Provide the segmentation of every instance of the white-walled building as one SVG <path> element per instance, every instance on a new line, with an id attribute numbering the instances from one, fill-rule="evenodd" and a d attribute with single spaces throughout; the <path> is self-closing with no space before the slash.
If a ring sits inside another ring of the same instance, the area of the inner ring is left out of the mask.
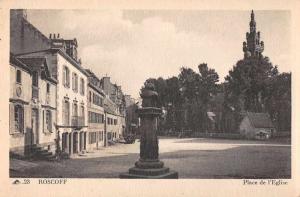
<path id="1" fill-rule="evenodd" d="M 46 50 L 23 54 L 20 56 L 22 57 L 43 56 L 48 60 L 50 73 L 57 80 L 56 99 L 56 104 L 57 108 L 56 113 L 56 124 L 57 136 L 59 136 L 60 145 L 61 151 L 70 155 L 82 152 L 86 150 L 87 134 L 87 95 L 87 74 L 79 62 L 64 51 L 64 48 L 54 48 Z M 76 50 L 76 46 L 72 49 Z"/>
<path id="2" fill-rule="evenodd" d="M 98 77 L 91 71 L 90 70 L 86 70 L 89 75 L 88 80 L 88 133 L 88 137 L 87 150 L 91 151 L 107 145 L 107 142 L 105 126 L 105 116 L 104 107 L 103 109 L 105 95 L 103 91 L 100 86 L 100 81 Z"/>
<path id="3" fill-rule="evenodd" d="M 56 123 L 56 87 L 57 81 L 51 77 L 46 59 L 43 57 L 38 56 L 24 57 L 11 55 L 11 87 L 10 110 L 10 132 L 11 136 L 10 149 L 11 153 L 25 156 L 29 156 L 36 153 L 40 154 L 39 157 L 48 158 L 52 157 L 55 153 L 56 147 L 55 141 L 56 137 L 55 127 Z"/>
<path id="4" fill-rule="evenodd" d="M 125 129 L 125 108 L 124 95 L 120 86 L 111 83 L 109 77 L 99 80 L 96 88 L 93 84 L 89 82 L 90 73 L 81 65 L 81 61 L 78 57 L 77 50 L 78 45 L 76 39 L 62 39 L 59 34 L 51 34 L 48 38 L 27 20 L 26 10 L 19 10 L 11 10 L 10 14 L 11 18 L 10 22 L 11 26 L 10 31 L 10 52 L 16 55 L 10 63 L 11 67 L 11 72 L 10 123 L 10 149 L 14 152 L 24 154 L 25 149 L 39 148 L 54 153 L 58 153 L 62 152 L 71 155 L 75 153 L 81 153 L 94 148 L 107 145 L 107 137 L 111 140 L 117 140 L 122 136 Z M 22 83 L 17 81 L 20 74 L 22 75 Z"/>

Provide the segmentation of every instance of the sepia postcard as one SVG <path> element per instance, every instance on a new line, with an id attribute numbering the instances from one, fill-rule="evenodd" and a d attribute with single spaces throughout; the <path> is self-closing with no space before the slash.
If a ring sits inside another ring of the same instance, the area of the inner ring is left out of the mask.
<path id="1" fill-rule="evenodd" d="M 299 162 L 298 105 L 299 95 L 299 73 L 297 67 L 299 63 L 299 1 L 204 1 L 120 1 L 116 2 L 96 1 L 49 1 L 37 2 L 32 0 L 24 2 L 14 1 L 0 1 L 1 95 L 0 137 L 1 141 L 0 196 L 227 196 L 300 196 L 299 183 L 300 173 Z"/>

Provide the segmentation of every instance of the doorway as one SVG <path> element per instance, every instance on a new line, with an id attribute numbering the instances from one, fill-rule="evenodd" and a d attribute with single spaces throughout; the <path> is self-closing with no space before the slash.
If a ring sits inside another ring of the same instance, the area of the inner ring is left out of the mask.
<path id="1" fill-rule="evenodd" d="M 74 132 L 73 135 L 73 153 L 78 153 L 78 132 Z"/>
<path id="2" fill-rule="evenodd" d="M 66 132 L 62 134 L 62 151 L 65 153 L 69 153 L 68 146 L 68 132 L 67 134 Z"/>
<path id="3" fill-rule="evenodd" d="M 32 117 L 31 121 L 32 125 L 32 129 L 33 139 L 32 144 L 38 144 L 39 142 L 39 131 L 38 124 L 39 126 L 38 121 L 38 110 L 33 108 L 32 111 Z"/>

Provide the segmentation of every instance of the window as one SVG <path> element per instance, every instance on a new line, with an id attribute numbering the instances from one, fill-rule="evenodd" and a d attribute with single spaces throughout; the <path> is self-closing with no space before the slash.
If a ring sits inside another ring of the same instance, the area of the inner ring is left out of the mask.
<path id="1" fill-rule="evenodd" d="M 16 75 L 16 82 L 21 84 L 22 82 L 21 75 L 21 71 L 19 70 L 17 70 Z"/>
<path id="2" fill-rule="evenodd" d="M 51 93 L 50 92 L 50 84 L 48 82 L 46 88 L 47 94 Z"/>
<path id="3" fill-rule="evenodd" d="M 70 115 L 70 106 L 69 101 L 65 100 L 64 103 L 63 110 L 63 114 L 64 118 L 63 116 L 64 123 L 65 125 L 69 125 Z"/>
<path id="4" fill-rule="evenodd" d="M 72 87 L 73 91 L 78 92 L 78 77 L 76 73 L 73 73 L 72 76 Z"/>
<path id="5" fill-rule="evenodd" d="M 83 96 L 85 92 L 85 85 L 84 80 L 82 77 L 80 80 L 80 92 Z"/>
<path id="6" fill-rule="evenodd" d="M 38 87 L 38 72 L 36 71 L 35 70 L 32 74 L 32 85 L 36 87 Z"/>
<path id="7" fill-rule="evenodd" d="M 79 110 L 81 110 L 80 114 L 81 112 L 81 116 L 84 122 L 85 122 L 85 110 L 84 106 L 79 107 L 82 108 Z"/>
<path id="8" fill-rule="evenodd" d="M 93 93 L 93 104 L 100 106 L 103 106 L 103 99 L 97 94 Z"/>
<path id="9" fill-rule="evenodd" d="M 76 103 L 73 103 L 73 116 L 78 116 L 78 107 Z"/>
<path id="10" fill-rule="evenodd" d="M 90 90 L 89 92 L 89 102 L 93 101 L 92 100 L 92 94 Z"/>
<path id="11" fill-rule="evenodd" d="M 96 142 L 96 132 L 89 132 L 89 144 L 97 143 Z"/>
<path id="12" fill-rule="evenodd" d="M 89 119 L 89 123 L 104 123 L 104 118 L 103 114 L 101 114 L 93 112 L 88 112 Z"/>
<path id="13" fill-rule="evenodd" d="M 50 110 L 47 110 L 46 113 L 46 126 L 48 131 L 51 132 L 52 130 L 52 115 Z"/>
<path id="14" fill-rule="evenodd" d="M 64 66 L 63 71 L 63 83 L 65 87 L 70 87 L 70 72 L 68 68 L 69 67 Z"/>
<path id="15" fill-rule="evenodd" d="M 103 131 L 99 131 L 98 133 L 99 137 L 98 136 L 98 141 L 103 141 L 104 137 L 103 139 Z"/>
<path id="16" fill-rule="evenodd" d="M 14 116 L 15 128 L 15 132 L 23 133 L 21 132 L 23 132 L 24 124 L 24 111 L 22 106 L 20 105 L 15 105 L 14 108 Z"/>

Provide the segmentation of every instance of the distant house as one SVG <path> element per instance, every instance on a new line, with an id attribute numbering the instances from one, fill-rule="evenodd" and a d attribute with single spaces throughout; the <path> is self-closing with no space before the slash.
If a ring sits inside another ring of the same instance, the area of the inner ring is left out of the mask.
<path id="1" fill-rule="evenodd" d="M 265 113 L 257 113 L 247 112 L 244 117 L 241 123 L 240 124 L 239 128 L 241 135 L 248 139 L 269 139 L 275 131 L 275 128 L 270 118 L 269 114 Z"/>

